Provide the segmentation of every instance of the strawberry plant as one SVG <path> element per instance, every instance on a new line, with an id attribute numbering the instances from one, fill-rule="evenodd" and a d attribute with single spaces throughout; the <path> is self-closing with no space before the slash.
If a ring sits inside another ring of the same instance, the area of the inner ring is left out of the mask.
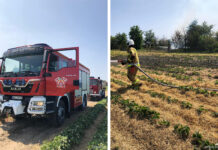
<path id="1" fill-rule="evenodd" d="M 180 137 L 181 138 L 185 140 L 188 138 L 190 129 L 188 126 L 184 126 L 180 124 L 176 124 L 174 127 L 174 132 L 178 134 Z"/>
<path id="2" fill-rule="evenodd" d="M 211 92 L 210 93 L 211 96 L 216 96 L 216 94 L 217 96 L 216 91 L 213 91 Z"/>
<path id="3" fill-rule="evenodd" d="M 192 104 L 188 102 L 182 101 L 181 106 L 182 108 L 191 109 L 192 108 Z"/>
<path id="4" fill-rule="evenodd" d="M 158 124 L 162 126 L 169 127 L 170 126 L 170 122 L 167 120 L 161 120 L 163 121 L 159 121 Z"/>
<path id="5" fill-rule="evenodd" d="M 171 98 L 169 95 L 167 98 L 167 102 L 170 103 L 177 103 L 178 101 L 179 100 L 175 98 Z"/>
<path id="6" fill-rule="evenodd" d="M 217 118 L 218 116 L 218 112 L 212 112 L 212 116 L 215 118 Z"/>
<path id="7" fill-rule="evenodd" d="M 211 143 L 207 140 L 203 140 L 203 136 L 198 132 L 195 132 L 192 136 L 192 144 L 195 145 L 201 149 L 208 149 L 206 148 L 211 147 L 209 149 L 215 150 L 216 148 L 215 149 L 215 144 Z"/>
<path id="8" fill-rule="evenodd" d="M 199 132 L 195 132 L 192 136 L 193 140 L 192 139 L 192 144 L 200 146 L 198 145 L 201 145 L 202 141 L 202 136 Z"/>
<path id="9" fill-rule="evenodd" d="M 205 107 L 201 105 L 197 110 L 196 108 L 196 110 L 199 116 L 203 111 L 207 111 L 208 110 L 203 108 Z"/>

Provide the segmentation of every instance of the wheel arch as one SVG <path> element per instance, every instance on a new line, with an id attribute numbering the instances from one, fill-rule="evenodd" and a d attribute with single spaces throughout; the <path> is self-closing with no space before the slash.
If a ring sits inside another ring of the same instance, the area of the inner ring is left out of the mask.
<path id="1" fill-rule="evenodd" d="M 71 107 L 70 103 L 70 99 L 69 94 L 64 94 L 64 96 L 59 96 L 58 98 L 56 107 L 58 107 L 60 101 L 63 100 L 65 104 L 65 108 L 67 108 L 67 112 L 70 112 L 70 105 Z"/>

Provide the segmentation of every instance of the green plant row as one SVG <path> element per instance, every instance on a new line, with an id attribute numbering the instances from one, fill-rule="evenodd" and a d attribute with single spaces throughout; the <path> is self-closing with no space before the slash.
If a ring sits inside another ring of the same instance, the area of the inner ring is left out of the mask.
<path id="1" fill-rule="evenodd" d="M 167 96 L 163 93 L 153 92 L 155 91 L 149 90 L 148 91 L 144 91 L 144 92 L 149 94 L 152 97 L 156 97 L 161 98 L 164 102 L 165 100 L 169 103 L 173 103 L 180 104 L 181 106 L 181 108 L 186 109 L 190 109 L 192 108 L 192 104 L 188 102 L 183 101 L 179 101 L 179 100 L 175 98 L 171 98 L 171 96 Z M 123 86 L 123 85 L 127 85 L 127 84 L 119 80 L 112 79 L 110 80 L 116 84 Z M 201 106 L 195 110 L 197 111 L 197 112 L 200 116 L 201 112 L 205 111 L 205 112 L 209 110 L 203 108 L 203 106 Z M 211 112 L 212 117 L 216 117 L 215 118 L 218 116 L 217 113 L 218 112 Z"/>
<path id="2" fill-rule="evenodd" d="M 195 88 L 191 86 L 180 86 L 179 89 L 183 92 L 185 93 L 187 91 L 195 91 L 196 94 L 202 94 L 207 97 L 207 96 L 211 95 L 209 96 L 218 96 L 218 94 L 214 91 L 209 92 L 208 90 L 200 88 Z"/>
<path id="3" fill-rule="evenodd" d="M 93 137 L 93 139 L 89 142 L 88 146 L 88 150 L 107 150 L 107 113 L 104 117 L 104 118 L 98 127 L 97 131 Z"/>
<path id="4" fill-rule="evenodd" d="M 139 119 L 146 119 L 150 120 L 159 119 L 160 113 L 156 112 L 157 111 L 152 110 L 148 107 L 138 105 L 138 104 L 133 101 L 131 101 L 128 99 L 123 99 L 120 95 L 114 94 L 112 92 L 111 97 L 111 99 L 114 104 L 118 104 L 117 103 L 121 105 L 127 112 L 130 116 L 135 116 Z"/>
<path id="5" fill-rule="evenodd" d="M 178 89 L 184 93 L 188 91 L 193 91 L 197 94 L 203 94 L 205 96 L 218 96 L 218 94 L 214 91 L 209 92 L 208 90 L 200 88 L 195 88 L 191 86 L 179 86 L 179 88 Z M 149 82 L 153 82 L 152 80 L 148 78 L 143 75 L 139 75 L 137 76 L 140 80 L 144 80 Z M 170 82 L 158 79 L 159 78 L 156 78 L 154 79 L 164 84 L 173 85 L 175 85 L 171 82 Z M 122 76 L 126 75 L 126 74 L 120 71 L 117 71 L 113 70 L 112 73 L 117 74 L 121 74 Z"/>
<path id="6" fill-rule="evenodd" d="M 80 143 L 81 140 L 85 131 L 93 122 L 97 117 L 99 113 L 105 110 L 106 100 L 107 99 L 105 99 L 101 101 L 92 108 L 89 109 L 87 113 L 80 115 L 78 119 L 73 123 L 63 130 L 59 135 L 55 136 L 53 140 L 51 141 L 46 142 L 41 146 L 41 150 L 67 150 Z"/>
<path id="7" fill-rule="evenodd" d="M 208 149 L 215 150 L 216 148 L 215 149 L 215 144 L 211 143 L 207 140 L 203 140 L 203 136 L 198 132 L 195 132 L 192 136 L 192 144 L 195 145 L 195 149 L 197 146 L 197 148 L 204 149 Z M 188 126 L 184 126 L 180 124 L 176 124 L 174 127 L 174 133 L 175 133 L 181 138 L 185 140 L 187 139 L 189 135 L 190 129 Z"/>

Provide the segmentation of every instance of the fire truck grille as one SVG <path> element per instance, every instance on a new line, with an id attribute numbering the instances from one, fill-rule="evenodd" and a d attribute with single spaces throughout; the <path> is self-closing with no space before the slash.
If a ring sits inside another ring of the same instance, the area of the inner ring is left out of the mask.
<path id="1" fill-rule="evenodd" d="M 32 86 L 34 85 L 30 84 L 29 84 L 25 87 L 17 87 L 13 86 L 7 87 L 3 87 L 3 91 L 5 92 L 12 93 L 27 93 L 31 92 Z"/>

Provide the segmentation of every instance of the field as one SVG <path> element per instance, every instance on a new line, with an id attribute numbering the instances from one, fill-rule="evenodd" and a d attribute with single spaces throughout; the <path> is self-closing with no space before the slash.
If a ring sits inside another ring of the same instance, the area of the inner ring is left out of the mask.
<path id="1" fill-rule="evenodd" d="M 142 74 L 141 72 L 138 72 L 137 76 L 143 84 L 140 89 L 135 88 L 135 89 L 130 88 L 130 83 L 126 75 L 127 70 L 126 67 L 118 64 L 111 64 L 111 139 L 111 149 L 117 150 L 118 149 L 179 149 L 210 148 L 208 147 L 214 148 L 216 143 L 218 143 L 218 123 L 217 119 L 218 115 L 218 92 L 209 90 L 207 89 L 218 89 L 218 54 L 187 54 L 155 52 L 141 52 L 139 54 L 141 65 L 144 71 L 152 77 L 160 82 L 167 84 L 179 86 L 179 88 L 171 88 L 159 85 L 153 82 Z M 112 51 L 111 59 L 126 59 L 126 52 L 116 51 Z"/>
<path id="2" fill-rule="evenodd" d="M 89 149 L 91 150 L 94 146 L 103 149 L 107 149 L 107 129 L 104 122 L 107 122 L 107 113 L 105 105 L 107 100 L 105 99 L 98 102 L 92 101 L 88 101 L 88 107 L 83 111 L 73 111 L 71 117 L 67 119 L 63 125 L 59 128 L 51 127 L 46 118 L 27 118 L 20 120 L 15 120 L 11 117 L 4 118 L 0 117 L 0 149 L 15 150 L 30 150 L 28 149 L 36 150 L 43 149 L 41 150 L 60 149 L 79 149 L 77 150 Z M 96 136 L 100 132 L 102 136 Z M 103 129 L 99 131 L 99 128 L 103 128 Z"/>

